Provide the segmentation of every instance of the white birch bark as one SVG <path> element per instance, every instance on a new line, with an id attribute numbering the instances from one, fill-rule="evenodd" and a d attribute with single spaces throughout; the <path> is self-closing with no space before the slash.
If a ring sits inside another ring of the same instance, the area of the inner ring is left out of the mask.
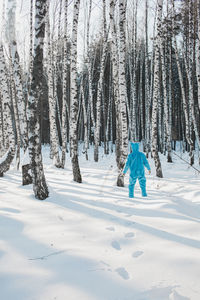
<path id="1" fill-rule="evenodd" d="M 64 11 L 65 15 L 64 22 L 64 46 L 63 53 L 64 51 L 63 64 L 62 83 L 62 153 L 61 164 L 63 169 L 65 165 L 66 156 L 67 144 L 67 116 L 69 119 L 69 113 L 67 103 L 67 74 L 68 66 L 67 47 L 67 32 L 68 26 L 67 28 L 68 16 L 68 0 L 65 0 L 64 5 Z"/>
<path id="2" fill-rule="evenodd" d="M 21 76 L 21 71 L 18 52 L 17 53 L 16 35 L 15 31 L 16 13 L 16 0 L 9 0 L 7 4 L 7 11 L 6 32 L 6 36 L 9 46 L 9 53 L 11 58 L 10 71 L 10 78 L 11 78 L 10 82 L 12 95 L 13 105 L 15 117 L 17 145 L 17 150 L 16 161 L 17 169 L 19 169 L 20 159 L 20 152 L 21 140 L 25 151 L 28 145 L 27 128 L 26 112 L 25 101 L 23 93 L 22 81 Z"/>
<path id="3" fill-rule="evenodd" d="M 117 181 L 117 185 L 120 186 L 124 186 L 124 178 L 121 174 L 124 167 L 126 158 L 128 153 L 128 139 L 127 120 L 126 99 L 127 96 L 126 91 L 126 85 L 125 66 L 126 56 L 125 58 L 126 48 L 125 26 L 126 18 L 126 1 L 122 0 L 119 0 L 119 98 L 120 104 L 121 126 L 121 131 L 122 135 L 121 144 L 121 150 L 119 162 L 119 175 Z"/>
<path id="4" fill-rule="evenodd" d="M 3 150 L 7 150 L 7 145 L 6 145 L 8 142 L 8 149 L 7 154 L 5 159 L 0 165 L 0 177 L 2 177 L 4 173 L 8 171 L 10 167 L 10 165 L 14 158 L 16 149 L 15 144 L 15 139 L 11 114 L 11 105 L 12 107 L 11 99 L 9 93 L 7 77 L 6 64 L 2 44 L 0 44 L 0 84 L 3 114 L 4 126 L 4 130 L 7 134 L 5 136 L 8 140 L 5 141 L 5 149 Z"/>
<path id="5" fill-rule="evenodd" d="M 16 98 L 17 104 L 17 109 L 20 126 L 20 136 L 22 141 L 23 147 L 25 152 L 28 146 L 28 128 L 26 114 L 26 108 L 24 95 L 23 90 L 22 77 L 21 73 L 22 73 L 20 65 L 19 55 L 17 49 L 17 44 L 15 40 L 14 39 L 11 43 L 10 47 L 12 62 L 12 68 L 11 72 L 13 73 L 13 77 L 15 85 Z"/>
<path id="6" fill-rule="evenodd" d="M 115 106 L 116 116 L 116 138 L 115 145 L 116 159 L 119 175 L 120 173 L 120 160 L 122 139 L 121 124 L 120 104 L 119 99 L 119 66 L 118 68 L 119 57 L 117 45 L 118 45 L 117 40 L 117 31 L 114 16 L 114 14 L 116 6 L 116 0 L 110 0 L 110 14 L 109 12 L 110 17 L 111 35 L 112 35 L 111 44 L 111 56 L 112 64 L 113 84 L 113 94 Z"/>
<path id="7" fill-rule="evenodd" d="M 161 24 L 162 12 L 163 0 L 158 0 L 157 22 L 157 33 L 155 45 L 155 53 L 154 74 L 153 95 L 152 120 L 152 154 L 154 159 L 156 170 L 156 176 L 161 178 L 163 177 L 161 164 L 160 159 L 158 153 L 158 147 L 157 143 L 158 135 L 158 126 L 157 122 L 158 112 L 158 104 L 159 98 L 158 100 L 159 94 L 160 85 L 159 76 L 159 50 L 161 31 Z"/>
<path id="8" fill-rule="evenodd" d="M 31 79 L 33 67 L 33 0 L 30 0 L 30 32 L 29 49 L 29 73 L 28 86 L 28 90 L 30 89 L 31 83 Z"/>
<path id="9" fill-rule="evenodd" d="M 48 92 L 49 112 L 50 132 L 51 152 L 53 163 L 58 169 L 62 166 L 60 161 L 59 152 L 59 143 L 57 127 L 56 120 L 56 105 L 57 91 L 56 87 L 57 83 L 57 76 L 55 76 L 55 72 L 53 72 L 53 62 L 52 47 L 50 39 L 50 26 L 49 17 L 50 19 L 49 12 L 49 0 L 48 0 L 47 5 L 47 29 L 48 51 Z"/>
<path id="10" fill-rule="evenodd" d="M 77 85 L 77 81 L 76 83 L 77 77 L 77 38 L 78 22 L 79 16 L 80 0 L 74 0 L 73 17 L 72 33 L 71 46 L 71 97 L 70 102 L 71 100 L 70 113 L 70 142 L 71 158 L 73 174 L 73 180 L 80 183 L 82 182 L 78 159 L 78 139 L 77 132 L 78 110 L 78 104 Z"/>
<path id="11" fill-rule="evenodd" d="M 167 72 L 166 67 L 167 69 L 166 62 L 164 51 L 164 47 L 165 41 L 164 36 L 166 36 L 166 33 L 163 29 L 162 34 L 162 36 L 160 46 L 161 67 L 162 71 L 162 81 L 163 89 L 164 107 L 164 121 L 166 133 L 167 153 L 168 151 L 167 160 L 168 162 L 172 162 L 171 149 L 171 137 L 170 133 L 171 133 L 169 121 L 169 109 L 168 104 L 167 85 Z"/>
<path id="12" fill-rule="evenodd" d="M 98 162 L 98 151 L 100 139 L 100 134 L 101 110 L 102 94 L 103 90 L 104 70 L 106 54 L 107 44 L 106 15 L 106 4 L 105 0 L 101 0 L 103 1 L 103 46 L 101 59 L 100 66 L 100 72 L 97 89 L 97 93 L 96 110 L 96 118 L 94 136 L 94 161 L 97 162 Z"/>
<path id="13" fill-rule="evenodd" d="M 186 53 L 186 49 L 184 52 L 184 58 L 186 70 L 187 80 L 188 78 L 189 92 L 189 113 L 190 113 L 194 129 L 195 135 L 196 140 L 198 148 L 200 149 L 200 141 L 198 129 L 197 122 L 195 114 L 195 107 L 193 89 L 194 91 L 193 80 L 193 63 L 194 65 L 193 56 L 193 25 L 193 9 L 192 4 L 193 3 L 189 2 L 189 39 L 188 54 L 188 58 L 187 60 Z"/>
<path id="14" fill-rule="evenodd" d="M 83 82 L 81 82 L 81 88 L 80 86 L 81 90 L 82 99 L 83 115 L 84 131 L 84 151 L 86 158 L 87 161 L 88 159 L 88 149 L 89 145 L 88 132 L 88 119 L 86 105 L 85 93 L 84 92 Z"/>
<path id="15" fill-rule="evenodd" d="M 33 181 L 33 189 L 36 199 L 43 200 L 47 198 L 49 193 L 44 173 L 43 166 L 41 148 L 40 126 L 39 121 L 39 116 L 40 96 L 40 92 L 42 88 L 43 64 L 43 52 L 44 42 L 45 28 L 46 6 L 46 0 L 35 0 L 35 34 L 34 45 L 33 64 L 32 77 L 30 91 L 28 99 L 28 113 L 29 135 L 29 153 L 31 164 L 31 169 Z"/>
<path id="16" fill-rule="evenodd" d="M 149 156 L 150 148 L 150 138 L 151 140 L 150 133 L 150 101 L 151 103 L 150 94 L 150 90 L 149 65 L 149 58 L 148 51 L 149 53 L 148 40 L 148 0 L 146 0 L 145 7 L 145 150 L 147 157 Z"/>
<path id="17" fill-rule="evenodd" d="M 197 34 L 198 34 L 197 43 L 196 60 L 196 74 L 197 78 L 198 94 L 198 106 L 200 111 L 200 0 L 197 0 L 197 20 L 198 24 L 197 22 L 198 29 Z"/>

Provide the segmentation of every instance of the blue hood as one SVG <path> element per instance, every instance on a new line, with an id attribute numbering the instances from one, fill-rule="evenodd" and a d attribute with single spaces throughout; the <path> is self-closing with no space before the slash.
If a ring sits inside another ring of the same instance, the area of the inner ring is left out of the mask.
<path id="1" fill-rule="evenodd" d="M 131 142 L 132 151 L 134 152 L 138 152 L 139 150 L 139 143 L 135 143 Z"/>

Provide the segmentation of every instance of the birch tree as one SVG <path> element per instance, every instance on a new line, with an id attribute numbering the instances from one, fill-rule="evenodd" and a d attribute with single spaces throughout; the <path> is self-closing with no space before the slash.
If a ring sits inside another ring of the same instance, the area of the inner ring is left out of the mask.
<path id="1" fill-rule="evenodd" d="M 156 176 L 161 178 L 163 177 L 160 159 L 159 157 L 158 150 L 157 140 L 158 136 L 157 117 L 158 110 L 159 92 L 159 63 L 159 53 L 160 55 L 159 49 L 161 33 L 161 24 L 162 12 L 163 0 L 158 0 L 157 22 L 157 33 L 155 45 L 155 53 L 154 74 L 153 95 L 152 120 L 152 154 L 154 159 L 156 170 Z"/>
<path id="2" fill-rule="evenodd" d="M 28 113 L 29 135 L 29 153 L 31 164 L 31 170 L 33 181 L 33 190 L 36 198 L 40 200 L 44 200 L 48 197 L 49 193 L 44 173 L 43 166 L 41 148 L 40 126 L 39 119 L 40 96 L 42 88 L 43 64 L 43 51 L 45 31 L 45 26 L 46 8 L 47 0 L 35 0 L 35 33 L 34 44 L 33 63 L 32 78 L 31 82 L 30 91 L 28 99 Z"/>
<path id="3" fill-rule="evenodd" d="M 196 60 L 196 74 L 197 78 L 198 94 L 198 106 L 200 111 L 200 0 L 197 0 L 197 24 L 198 32 L 197 30 L 198 35 L 197 39 L 197 43 Z"/>
<path id="4" fill-rule="evenodd" d="M 62 152 L 61 165 L 64 169 L 66 157 L 67 143 L 67 116 L 69 120 L 69 109 L 67 103 L 67 72 L 68 68 L 67 45 L 67 34 L 68 26 L 67 28 L 68 16 L 68 0 L 65 0 L 64 3 L 64 40 L 63 59 L 63 63 L 62 82 Z"/>
<path id="5" fill-rule="evenodd" d="M 127 96 L 126 89 L 125 63 L 126 57 L 125 58 L 126 48 L 125 26 L 126 18 L 126 1 L 122 0 L 119 0 L 119 103 L 120 107 L 121 129 L 121 145 L 119 161 L 119 173 L 117 181 L 117 185 L 120 186 L 124 186 L 124 178 L 122 175 L 122 171 L 124 167 L 128 151 L 128 135 L 127 122 L 126 99 Z"/>
<path id="6" fill-rule="evenodd" d="M 164 107 L 164 124 L 166 132 L 167 150 L 168 151 L 167 160 L 168 162 L 172 162 L 171 149 L 171 132 L 169 120 L 169 111 L 168 102 L 167 83 L 167 73 L 166 60 L 164 51 L 165 41 L 164 37 L 167 35 L 163 27 L 162 28 L 162 36 L 160 46 L 161 67 L 162 71 L 162 81 L 163 89 Z"/>
<path id="7" fill-rule="evenodd" d="M 77 129 L 78 111 L 78 107 L 77 82 L 77 40 L 78 20 L 79 16 L 80 0 L 75 0 L 74 2 L 73 15 L 72 35 L 71 42 L 71 93 L 71 97 L 70 102 L 71 100 L 70 111 L 70 140 L 71 160 L 72 164 L 73 176 L 74 181 L 81 183 L 82 181 L 79 165 L 78 156 L 78 144 Z"/>
<path id="8" fill-rule="evenodd" d="M 100 68 L 99 81 L 98 79 L 97 92 L 96 111 L 96 118 L 94 136 L 94 161 L 98 162 L 98 151 L 100 139 L 100 135 L 101 109 L 101 105 L 103 89 L 103 85 L 104 71 L 106 54 L 107 44 L 107 39 L 106 20 L 106 4 L 105 0 L 103 0 L 103 46 L 101 59 Z"/>
<path id="9" fill-rule="evenodd" d="M 15 139 L 13 125 L 11 113 L 11 105 L 12 107 L 8 86 L 7 75 L 7 71 L 5 59 L 3 50 L 3 46 L 4 45 L 0 44 L 0 86 L 2 103 L 1 108 L 2 106 L 2 110 L 0 113 L 2 113 L 3 129 L 7 134 L 4 133 L 6 138 L 8 138 L 8 142 L 7 139 L 4 144 L 4 147 L 3 152 L 7 151 L 5 159 L 0 163 L 0 177 L 2 177 L 4 173 L 8 171 L 13 160 L 15 155 L 16 150 L 15 143 Z M 7 143 L 8 145 L 8 150 L 7 147 Z"/>
<path id="10" fill-rule="evenodd" d="M 50 26 L 49 17 L 50 19 L 49 12 L 49 1 L 51 0 L 47 0 L 47 29 L 48 51 L 48 91 L 49 111 L 50 133 L 50 134 L 51 156 L 53 160 L 54 165 L 60 169 L 61 165 L 59 154 L 59 144 L 57 127 L 56 120 L 56 106 L 57 90 L 56 85 L 57 87 L 57 74 L 55 77 L 55 72 L 53 72 L 53 51 L 50 39 Z"/>
<path id="11" fill-rule="evenodd" d="M 11 66 L 11 73 L 12 71 L 11 77 L 13 78 L 13 82 L 11 82 L 11 85 L 14 84 L 13 89 L 13 98 L 14 104 L 16 101 L 15 117 L 16 123 L 16 127 L 21 128 L 17 135 L 21 135 L 17 138 L 19 139 L 21 138 L 23 146 L 25 151 L 28 145 L 28 131 L 26 115 L 26 109 L 24 96 L 23 92 L 22 75 L 19 56 L 17 48 L 17 45 L 15 29 L 16 0 L 9 0 L 7 10 L 8 10 L 7 17 L 7 37 L 9 42 L 9 46 L 12 63 Z"/>
<path id="12" fill-rule="evenodd" d="M 150 93 L 150 86 L 149 67 L 149 59 L 148 55 L 149 50 L 148 43 L 148 0 L 146 0 L 145 5 L 145 149 L 147 157 L 148 157 L 150 150 L 150 138 L 151 140 L 150 133 L 150 104 L 151 100 Z"/>

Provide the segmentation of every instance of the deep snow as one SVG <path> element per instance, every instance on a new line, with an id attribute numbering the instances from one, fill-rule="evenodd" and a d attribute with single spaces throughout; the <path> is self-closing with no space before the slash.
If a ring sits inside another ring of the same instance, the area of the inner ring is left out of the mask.
<path id="1" fill-rule="evenodd" d="M 69 156 L 64 170 L 54 168 L 49 158 L 49 149 L 45 148 L 43 152 L 44 156 L 45 172 L 50 192 L 50 197 L 44 201 L 36 200 L 33 195 L 32 186 L 21 186 L 21 172 L 15 170 L 14 165 L 0 182 L 0 299 L 5 300 L 184 300 L 200 300 L 200 175 L 177 157 L 173 156 L 173 164 L 167 163 L 165 157 L 161 156 L 164 178 L 160 179 L 156 178 L 153 160 L 149 159 L 152 170 L 152 175 L 147 175 L 147 186 L 148 198 L 141 198 L 139 184 L 136 183 L 135 198 L 130 200 L 128 196 L 128 174 L 125 178 L 126 188 L 120 188 L 115 185 L 117 172 L 114 154 L 104 156 L 102 148 L 99 163 L 93 162 L 92 151 L 88 162 L 80 155 L 80 164 L 83 180 L 82 184 L 73 182 Z"/>

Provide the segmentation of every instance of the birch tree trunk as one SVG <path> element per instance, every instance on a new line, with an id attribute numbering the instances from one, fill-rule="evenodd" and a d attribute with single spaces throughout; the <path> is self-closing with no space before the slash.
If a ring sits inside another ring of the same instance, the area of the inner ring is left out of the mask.
<path id="1" fill-rule="evenodd" d="M 100 74 L 97 89 L 97 93 L 96 112 L 96 119 L 94 135 L 94 161 L 97 162 L 98 162 L 98 151 L 100 139 L 100 135 L 101 109 L 101 105 L 103 89 L 104 70 L 106 54 L 107 44 L 106 22 L 106 4 L 105 0 L 101 0 L 103 1 L 103 47 L 101 59 L 100 68 Z"/>
<path id="2" fill-rule="evenodd" d="M 6 69 L 6 64 L 2 44 L 0 44 L 0 87 L 1 91 L 2 103 L 4 126 L 4 131 L 8 132 L 7 133 L 6 136 L 8 137 L 8 141 L 5 141 L 9 146 L 5 160 L 0 164 L 0 177 L 2 177 L 4 173 L 8 171 L 13 160 L 15 155 L 16 150 L 15 143 L 15 139 L 11 114 L 11 101 L 8 88 L 7 74 Z"/>
<path id="3" fill-rule="evenodd" d="M 190 156 L 189 154 L 190 160 L 190 161 L 191 166 L 194 162 L 194 158 L 192 141 L 190 135 L 190 128 L 188 112 L 186 95 L 184 85 L 183 76 L 181 68 L 181 66 L 179 58 L 177 43 L 175 34 L 174 30 L 175 26 L 174 18 L 175 14 L 174 5 L 174 0 L 172 0 L 173 13 L 172 20 L 172 30 L 173 34 L 174 48 L 175 52 L 176 60 L 178 71 L 179 79 L 181 88 L 181 92 L 183 105 L 183 109 L 185 120 L 185 132 L 186 140 L 189 145 L 190 149 Z"/>
<path id="4" fill-rule="evenodd" d="M 122 0 L 119 0 L 119 97 L 120 105 L 121 127 L 122 136 L 121 143 L 121 147 L 119 163 L 119 173 L 117 181 L 117 185 L 120 186 L 124 186 L 124 176 L 122 176 L 122 171 L 124 167 L 126 158 L 128 153 L 128 138 L 127 121 L 126 100 L 127 95 L 126 92 L 126 85 L 125 66 L 126 56 L 125 58 L 126 48 L 125 28 L 126 16 L 126 1 Z"/>
<path id="5" fill-rule="evenodd" d="M 35 0 L 35 38 L 34 43 L 33 66 L 32 76 L 30 91 L 28 99 L 28 107 L 29 141 L 29 153 L 31 164 L 31 169 L 33 181 L 33 190 L 36 198 L 40 200 L 44 200 L 48 197 L 49 193 L 44 173 L 43 166 L 41 148 L 40 126 L 39 121 L 39 109 L 41 100 L 40 96 L 42 88 L 43 64 L 43 48 L 44 44 L 45 26 L 46 8 L 47 0 Z"/>
<path id="6" fill-rule="evenodd" d="M 82 180 L 79 166 L 78 155 L 78 136 L 77 132 L 78 110 L 78 106 L 77 83 L 77 40 L 78 20 L 79 16 L 80 0 L 75 0 L 74 2 L 73 19 L 72 34 L 71 47 L 71 93 L 70 120 L 70 142 L 71 158 L 73 174 L 73 180 L 81 184 Z"/>
<path id="7" fill-rule="evenodd" d="M 68 11 L 68 0 L 65 0 L 64 4 L 65 10 L 64 9 L 65 14 L 64 25 L 64 48 L 63 52 L 64 52 L 63 64 L 62 83 L 62 152 L 61 165 L 64 169 L 66 157 L 67 143 L 67 114 L 69 120 L 69 113 L 67 105 L 67 74 L 68 66 L 67 61 L 68 63 L 67 52 L 67 25 L 68 19 L 67 15 Z"/>
<path id="8" fill-rule="evenodd" d="M 56 105 L 57 91 L 56 87 L 57 83 L 57 76 L 55 76 L 55 72 L 53 72 L 53 60 L 52 49 L 50 40 L 50 36 L 49 7 L 49 1 L 51 0 L 48 0 L 47 5 L 47 30 L 48 50 L 48 91 L 49 111 L 50 132 L 51 152 L 51 153 L 53 160 L 53 164 L 58 168 L 62 167 L 61 166 L 61 165 L 59 154 L 59 144 L 57 127 L 56 120 Z"/>
<path id="9" fill-rule="evenodd" d="M 197 44 L 196 59 L 196 74 L 197 78 L 198 92 L 198 106 L 200 111 L 200 0 L 197 0 L 197 13 L 198 34 Z"/>
<path id="10" fill-rule="evenodd" d="M 87 161 L 88 159 L 88 151 L 87 151 L 89 146 L 88 133 L 88 121 L 87 123 L 88 119 L 87 114 L 86 103 L 84 89 L 83 85 L 83 81 L 82 79 L 81 86 L 82 103 L 83 111 L 83 115 L 84 131 L 84 151 L 86 158 Z"/>
<path id="11" fill-rule="evenodd" d="M 15 40 L 11 42 L 11 48 L 12 68 L 11 72 L 13 72 L 13 77 L 15 85 L 16 99 L 17 105 L 17 109 L 20 127 L 20 136 L 22 141 L 23 147 L 25 152 L 28 146 L 28 128 L 26 114 L 26 109 L 25 100 L 23 92 L 23 87 L 22 80 L 20 63 L 19 56 L 17 49 L 17 44 Z"/>
<path id="12" fill-rule="evenodd" d="M 158 153 L 158 147 L 157 142 L 158 136 L 157 115 L 158 111 L 159 91 L 160 87 L 159 86 L 160 82 L 159 81 L 159 49 L 161 33 L 161 24 L 162 12 L 163 0 L 158 0 L 157 24 L 157 33 L 155 45 L 155 53 L 154 74 L 153 95 L 152 120 L 152 154 L 154 159 L 156 170 L 156 176 L 161 178 L 163 177 L 161 164 L 160 159 Z"/>
<path id="13" fill-rule="evenodd" d="M 193 67 L 194 63 L 193 58 L 193 32 L 193 9 L 192 4 L 189 0 L 189 42 L 188 51 L 184 50 L 184 58 L 186 70 L 187 80 L 188 78 L 189 92 L 189 114 L 191 115 L 192 123 L 194 128 L 195 136 L 198 148 L 200 149 L 200 141 L 197 123 L 195 113 L 194 93 L 193 78 Z M 188 60 L 186 54 L 186 52 L 188 55 Z"/>
<path id="14" fill-rule="evenodd" d="M 164 105 L 164 121 L 166 133 L 167 149 L 168 153 L 167 157 L 167 161 L 171 163 L 172 162 L 171 149 L 171 138 L 170 133 L 171 133 L 169 121 L 169 109 L 168 104 L 167 85 L 167 78 L 166 61 L 164 51 L 164 45 L 165 43 L 164 36 L 166 36 L 166 33 L 163 29 L 162 36 L 162 37 L 160 45 L 160 54 L 161 60 L 162 78 L 163 91 Z"/>
<path id="15" fill-rule="evenodd" d="M 149 68 L 148 43 L 148 0 L 146 0 L 145 11 L 145 149 L 147 157 L 148 158 L 150 150 L 150 126 L 150 101 L 151 103 L 150 94 L 150 87 Z"/>
<path id="16" fill-rule="evenodd" d="M 113 84 L 114 96 L 113 94 L 114 99 L 116 115 L 116 139 L 115 144 L 116 160 L 119 171 L 120 165 L 121 145 L 122 141 L 121 122 L 120 106 L 119 97 L 119 71 L 118 64 L 119 58 L 117 44 L 117 33 L 116 26 L 114 18 L 114 14 L 116 5 L 116 0 L 110 0 L 110 22 L 112 39 L 111 40 L 111 52 L 112 66 L 113 80 Z"/>

